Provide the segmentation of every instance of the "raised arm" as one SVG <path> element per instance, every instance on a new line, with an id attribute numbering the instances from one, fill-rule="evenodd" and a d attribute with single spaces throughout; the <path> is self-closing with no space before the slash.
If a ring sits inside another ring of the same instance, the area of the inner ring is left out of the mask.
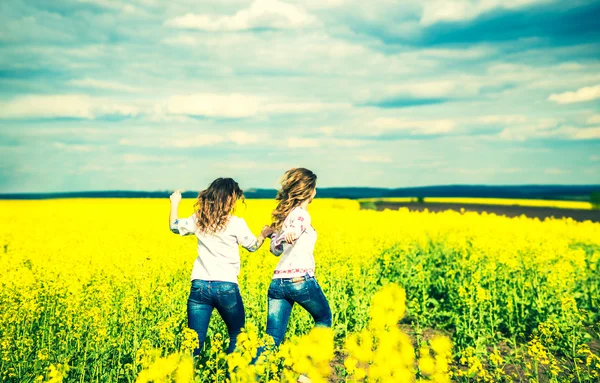
<path id="1" fill-rule="evenodd" d="M 196 219 L 195 214 L 187 218 L 178 218 L 178 207 L 182 197 L 180 192 L 177 191 L 170 195 L 171 204 L 169 218 L 169 226 L 172 233 L 178 234 L 181 236 L 185 236 L 194 234 L 197 230 Z"/>
<path id="2" fill-rule="evenodd" d="M 179 235 L 178 224 L 177 226 L 178 220 L 178 208 L 180 201 L 181 203 L 182 196 L 179 189 L 170 195 L 170 206 L 169 223 L 169 227 L 172 232 Z"/>

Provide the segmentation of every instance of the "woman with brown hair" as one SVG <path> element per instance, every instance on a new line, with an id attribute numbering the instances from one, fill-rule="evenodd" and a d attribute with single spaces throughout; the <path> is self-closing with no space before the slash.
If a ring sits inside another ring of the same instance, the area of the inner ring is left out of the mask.
<path id="1" fill-rule="evenodd" d="M 227 326 L 230 341 L 227 353 L 233 352 L 236 345 L 236 339 L 245 323 L 245 313 L 237 279 L 240 269 L 239 245 L 252 252 L 258 250 L 266 237 L 272 234 L 270 227 L 265 226 L 258 237 L 254 236 L 243 219 L 233 215 L 236 202 L 244 198 L 243 192 L 232 178 L 218 178 L 212 182 L 208 188 L 200 192 L 194 207 L 196 211 L 192 216 L 184 219 L 178 219 L 178 207 L 182 197 L 180 192 L 175 192 L 170 196 L 171 204 L 169 223 L 171 231 L 182 236 L 195 234 L 197 238 L 197 255 L 191 275 L 191 288 L 187 304 L 188 326 L 197 332 L 199 340 L 198 348 L 193 351 L 198 356 L 205 340 L 212 311 L 215 307 Z"/>
<path id="2" fill-rule="evenodd" d="M 311 223 L 311 217 L 307 210 L 308 206 L 316 195 L 316 185 L 317 177 L 312 171 L 302 168 L 295 168 L 287 171 L 281 182 L 281 187 L 275 199 L 279 202 L 272 214 L 272 227 L 274 231 L 271 242 L 271 252 L 275 255 L 281 257 L 275 270 L 268 292 L 268 305 L 267 334 L 273 337 L 276 347 L 282 342 L 293 306 L 296 302 L 309 312 L 315 321 L 315 326 L 331 327 L 332 321 L 331 311 L 327 300 L 322 290 L 314 276 L 315 267 L 314 250 L 317 238 L 317 233 Z"/>

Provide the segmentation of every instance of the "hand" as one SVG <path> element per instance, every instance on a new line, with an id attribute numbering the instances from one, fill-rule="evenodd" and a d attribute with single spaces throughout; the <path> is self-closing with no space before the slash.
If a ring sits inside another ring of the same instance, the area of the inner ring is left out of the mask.
<path id="1" fill-rule="evenodd" d="M 266 225 L 265 225 L 261 231 L 261 236 L 263 236 L 265 238 L 270 237 L 273 233 L 274 232 L 272 228 L 270 226 Z"/>
<path id="2" fill-rule="evenodd" d="M 287 243 L 292 244 L 297 238 L 296 234 L 294 232 L 290 232 L 285 235 L 285 239 Z"/>
<path id="3" fill-rule="evenodd" d="M 182 199 L 181 191 L 177 190 L 170 195 L 170 200 L 172 204 L 179 204 Z"/>

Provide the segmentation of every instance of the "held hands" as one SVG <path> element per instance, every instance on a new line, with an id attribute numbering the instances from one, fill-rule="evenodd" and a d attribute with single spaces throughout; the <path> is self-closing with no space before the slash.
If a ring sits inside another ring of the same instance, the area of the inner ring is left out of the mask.
<path id="1" fill-rule="evenodd" d="M 261 233 L 260 235 L 264 238 L 271 237 L 274 231 L 273 230 L 270 226 L 266 225 L 265 225 L 261 231 Z"/>
<path id="2" fill-rule="evenodd" d="M 263 238 L 271 237 L 271 236 L 274 232 L 273 228 L 267 225 L 265 225 L 262 230 L 260 234 Z M 297 239 L 297 235 L 295 233 L 291 232 L 285 235 L 285 239 L 287 243 L 291 244 L 292 243 Z"/>
<path id="3" fill-rule="evenodd" d="M 170 200 L 172 204 L 179 204 L 182 199 L 182 196 L 180 190 L 177 190 L 170 195 Z"/>

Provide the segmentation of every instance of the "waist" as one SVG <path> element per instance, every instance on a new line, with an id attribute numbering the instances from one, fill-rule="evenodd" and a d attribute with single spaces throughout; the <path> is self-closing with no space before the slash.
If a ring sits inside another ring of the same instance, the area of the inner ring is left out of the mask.
<path id="1" fill-rule="evenodd" d="M 293 282 L 306 281 L 312 279 L 314 279 L 314 275 L 304 274 L 304 275 L 292 277 L 278 277 L 274 276 L 273 279 L 276 280 L 284 282 Z"/>
<path id="2" fill-rule="evenodd" d="M 191 275 L 192 280 L 196 279 L 206 281 L 212 281 L 219 282 L 217 281 L 237 283 L 237 278 L 240 270 L 239 265 L 222 263 L 224 264 L 217 264 L 203 263 L 197 260 L 194 265 Z"/>
<path id="3" fill-rule="evenodd" d="M 311 277 L 314 276 L 314 268 L 286 268 L 278 269 L 274 270 L 273 279 L 291 279 L 296 277 L 303 276 L 307 275 Z"/>
<path id="4" fill-rule="evenodd" d="M 192 279 L 191 281 L 192 285 L 198 285 L 203 284 L 201 285 L 216 286 L 224 286 L 233 285 L 238 286 L 238 284 L 239 283 L 226 280 L 217 280 L 197 279 Z"/>

